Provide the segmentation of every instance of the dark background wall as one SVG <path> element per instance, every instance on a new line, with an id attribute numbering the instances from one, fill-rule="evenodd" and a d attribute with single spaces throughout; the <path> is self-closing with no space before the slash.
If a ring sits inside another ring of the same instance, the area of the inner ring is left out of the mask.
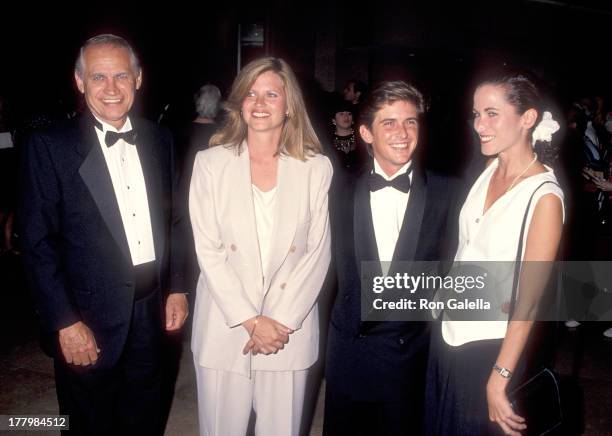
<path id="1" fill-rule="evenodd" d="M 612 2 L 592 0 L 585 1 L 517 0 L 445 2 L 440 0 L 371 2 L 369 8 L 344 0 L 298 2 L 273 0 L 256 3 L 190 7 L 169 3 L 146 10 L 119 4 L 86 3 L 79 9 L 61 10 L 57 7 L 43 9 L 27 5 L 25 10 L 4 14 L 0 34 L 2 65 L 0 69 L 0 94 L 9 98 L 13 118 L 20 119 L 29 114 L 57 108 L 60 103 L 67 111 L 80 103 L 72 79 L 73 63 L 79 46 L 86 38 L 102 32 L 117 33 L 129 39 L 140 53 L 145 79 L 137 109 L 154 120 L 169 103 L 169 117 L 191 118 L 191 96 L 200 85 L 212 81 L 226 93 L 236 73 L 238 52 L 238 26 L 257 23 L 264 29 L 264 46 L 241 51 L 245 58 L 267 54 L 283 57 L 293 66 L 301 79 L 308 98 L 311 116 L 325 120 L 325 114 L 319 103 L 323 91 L 341 90 L 347 79 L 357 77 L 371 84 L 382 79 L 408 79 L 421 87 L 430 99 L 437 135 L 435 142 L 447 153 L 463 153 L 473 74 L 484 65 L 510 63 L 533 69 L 550 87 L 550 95 L 557 107 L 582 94 L 610 94 L 608 63 Z M 459 147 L 449 146 L 450 142 L 462 143 Z"/>

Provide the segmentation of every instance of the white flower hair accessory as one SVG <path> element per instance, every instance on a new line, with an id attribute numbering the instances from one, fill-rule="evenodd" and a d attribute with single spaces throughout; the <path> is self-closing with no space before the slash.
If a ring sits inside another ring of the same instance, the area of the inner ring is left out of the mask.
<path id="1" fill-rule="evenodd" d="M 558 122 L 553 119 L 551 112 L 545 111 L 543 115 L 542 119 L 533 132 L 532 137 L 532 146 L 538 141 L 543 141 L 550 142 L 552 139 L 552 135 L 559 130 L 560 126 Z"/>

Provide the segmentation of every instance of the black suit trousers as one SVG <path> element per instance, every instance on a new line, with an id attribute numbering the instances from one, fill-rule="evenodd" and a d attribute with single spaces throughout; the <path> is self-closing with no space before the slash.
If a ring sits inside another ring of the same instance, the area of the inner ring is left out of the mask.
<path id="1" fill-rule="evenodd" d="M 162 344 L 161 305 L 161 296 L 159 292 L 155 292 L 145 297 L 135 301 L 130 328 L 124 349 L 118 363 L 110 369 L 100 369 L 95 366 L 81 367 L 67 364 L 62 358 L 55 359 L 55 370 L 57 394 L 61 414 L 70 415 L 70 430 L 63 433 L 73 435 L 161 435 L 161 348 Z"/>
<path id="2" fill-rule="evenodd" d="M 422 408 L 422 399 L 390 402 L 379 402 L 355 401 L 326 389 L 325 402 L 325 410 L 323 436 L 369 436 L 373 435 L 386 436 L 396 436 L 421 435 L 420 423 Z"/>

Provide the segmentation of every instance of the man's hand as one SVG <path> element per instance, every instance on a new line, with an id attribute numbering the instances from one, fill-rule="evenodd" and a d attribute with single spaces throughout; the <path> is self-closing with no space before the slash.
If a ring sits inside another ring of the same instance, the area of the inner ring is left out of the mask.
<path id="1" fill-rule="evenodd" d="M 188 308 L 188 304 L 186 294 L 182 293 L 173 293 L 168 296 L 165 309 L 166 317 L 166 331 L 175 331 L 180 329 L 183 325 L 189 313 Z"/>
<path id="2" fill-rule="evenodd" d="M 249 334 L 251 338 L 245 345 L 243 349 L 243 355 L 252 352 L 254 356 L 259 353 L 266 354 L 274 354 L 283 349 L 285 344 L 289 342 L 289 335 L 294 331 L 271 318 L 264 316 L 257 316 L 246 321 L 242 324 Z"/>
<path id="3" fill-rule="evenodd" d="M 82 322 L 80 321 L 72 325 L 59 330 L 59 341 L 61 349 L 67 363 L 82 366 L 87 366 L 96 363 L 100 350 L 97 346 L 95 339 L 91 330 Z"/>
<path id="4" fill-rule="evenodd" d="M 593 182 L 600 190 L 607 192 L 611 192 L 612 190 L 612 182 L 609 181 L 602 178 L 597 178 L 599 179 L 594 179 Z"/>

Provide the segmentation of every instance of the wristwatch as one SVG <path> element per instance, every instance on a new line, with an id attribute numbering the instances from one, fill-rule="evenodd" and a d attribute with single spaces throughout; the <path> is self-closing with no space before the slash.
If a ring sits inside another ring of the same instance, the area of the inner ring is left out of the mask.
<path id="1" fill-rule="evenodd" d="M 512 376 L 513 375 L 511 371 L 506 368 L 498 366 L 499 365 L 495 364 L 493 366 L 493 370 L 495 370 L 498 374 L 507 379 L 510 379 Z"/>

